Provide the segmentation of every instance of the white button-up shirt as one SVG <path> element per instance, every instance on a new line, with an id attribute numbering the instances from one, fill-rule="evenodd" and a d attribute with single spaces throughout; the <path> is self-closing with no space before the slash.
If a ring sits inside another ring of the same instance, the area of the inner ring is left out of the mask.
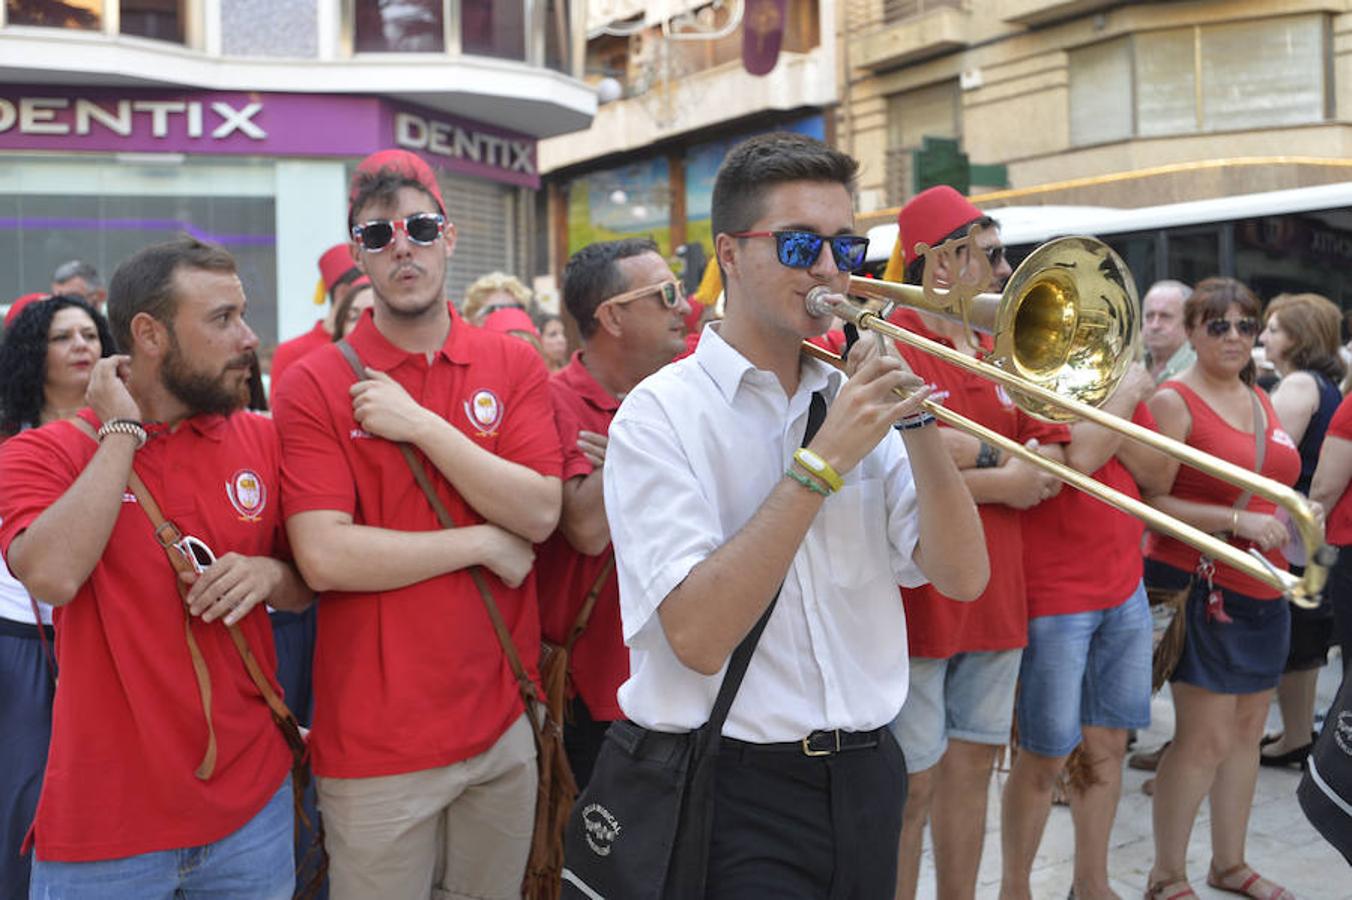
<path id="1" fill-rule="evenodd" d="M 706 328 L 695 354 L 648 377 L 625 399 L 611 427 L 604 471 L 605 504 L 617 561 L 624 638 L 631 651 L 631 675 L 617 692 L 625 716 L 650 729 L 673 732 L 694 729 L 707 722 L 723 675 L 704 676 L 679 662 L 667 640 L 656 609 L 693 568 L 741 530 L 779 482 L 804 436 L 811 395 L 820 389 L 830 404 L 844 380 L 840 372 L 819 361 L 804 359 L 797 393 L 787 398 L 773 373 L 757 369 L 719 336 L 717 324 Z M 825 501 L 791 563 L 782 590 L 722 731 L 731 738 L 761 743 L 799 740 L 815 729 L 873 730 L 890 722 L 899 711 L 908 690 L 907 634 L 898 585 L 915 586 L 926 581 L 912 559 L 918 536 L 915 491 L 902 439 L 892 430 L 844 479 L 844 487 Z"/>

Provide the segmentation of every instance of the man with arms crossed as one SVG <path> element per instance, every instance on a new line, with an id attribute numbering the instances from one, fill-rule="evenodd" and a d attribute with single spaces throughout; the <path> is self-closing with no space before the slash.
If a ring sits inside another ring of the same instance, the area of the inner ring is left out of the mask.
<path id="1" fill-rule="evenodd" d="M 534 741 L 517 685 L 468 568 L 480 566 L 531 678 L 536 678 L 539 632 L 532 545 L 553 533 L 560 510 L 560 455 L 543 361 L 528 343 L 468 326 L 447 303 L 443 281 L 456 239 L 434 175 L 421 158 L 395 149 L 368 156 L 353 176 L 349 216 L 357 262 L 372 282 L 377 304 L 349 336 L 366 376 L 358 381 L 336 344 L 298 360 L 279 387 L 275 414 L 286 455 L 283 486 L 288 531 L 301 570 L 321 594 L 314 666 L 313 752 L 334 898 L 519 898 L 533 828 L 537 779 Z M 397 447 L 407 442 L 459 528 L 443 529 Z"/>
<path id="2" fill-rule="evenodd" d="M 638 238 L 590 244 L 571 256 L 563 274 L 563 302 L 577 324 L 584 344 L 568 365 L 549 379 L 564 459 L 563 509 L 558 532 L 541 548 L 537 567 L 541 584 L 549 586 L 541 601 L 542 629 L 547 640 L 563 645 L 590 593 L 600 580 L 600 589 L 585 628 L 569 656 L 569 677 L 576 690 L 564 726 L 565 747 L 580 789 L 587 783 L 609 723 L 622 716 L 615 693 L 629 673 L 629 656 L 623 640 L 602 483 L 608 429 L 623 397 L 645 378 L 685 350 L 685 317 L 691 312 L 680 283 L 651 240 Z"/>
<path id="3" fill-rule="evenodd" d="M 727 293 L 727 318 L 706 330 L 696 353 L 648 378 L 627 397 L 611 428 L 603 486 L 620 579 L 622 620 L 634 672 L 618 693 L 624 714 L 643 727 L 673 733 L 697 728 L 707 720 L 729 656 L 783 587 L 724 727 L 715 788 L 708 897 L 880 897 L 892 889 L 905 781 L 902 757 L 887 728 L 907 692 L 906 624 L 896 586 L 931 580 L 954 598 L 979 595 L 988 574 L 979 521 L 966 489 L 919 403 L 930 393 L 896 358 L 866 351 L 853 379 L 799 354 L 802 340 L 824 332 L 830 319 L 808 314 L 804 296 L 819 284 L 839 293 L 865 254 L 866 241 L 855 236 L 851 193 L 858 164 L 846 155 L 801 135 L 771 133 L 734 147 L 720 169 L 713 192 L 712 224 Z M 797 454 L 814 392 L 822 392 L 830 409 L 806 455 Z"/>
<path id="4" fill-rule="evenodd" d="M 72 421 L 23 432 L 0 449 L 2 544 L 12 570 L 33 596 L 55 605 L 60 670 L 48 767 L 36 817 L 32 896 L 107 900 L 184 894 L 286 899 L 293 891 L 291 755 L 224 624 L 235 625 L 265 673 L 277 665 L 264 601 L 282 609 L 303 609 L 311 595 L 292 566 L 273 557 L 283 545 L 278 501 L 280 453 L 271 421 L 239 410 L 258 340 L 243 318 L 246 302 L 232 257 L 221 249 L 187 238 L 146 248 L 121 265 L 111 280 L 108 305 L 113 335 L 130 356 L 110 356 L 95 363 L 81 420 L 100 435 L 97 443 Z M 180 598 L 179 577 L 155 535 L 150 517 L 127 487 L 133 467 L 169 521 L 200 543 L 196 559 L 204 568 Z"/>

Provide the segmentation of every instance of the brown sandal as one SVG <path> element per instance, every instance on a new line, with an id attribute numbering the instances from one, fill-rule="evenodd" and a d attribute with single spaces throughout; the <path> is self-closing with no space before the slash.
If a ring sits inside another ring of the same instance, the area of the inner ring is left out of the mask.
<path id="1" fill-rule="evenodd" d="M 1242 863 L 1224 872 L 1217 872 L 1213 866 L 1209 870 L 1206 884 L 1218 890 L 1260 900 L 1296 900 L 1295 896 L 1287 889 L 1261 876 L 1247 864 Z"/>
<path id="2" fill-rule="evenodd" d="M 1186 879 L 1167 883 L 1160 882 L 1149 885 L 1146 890 L 1143 900 L 1185 900 L 1198 897 Z"/>

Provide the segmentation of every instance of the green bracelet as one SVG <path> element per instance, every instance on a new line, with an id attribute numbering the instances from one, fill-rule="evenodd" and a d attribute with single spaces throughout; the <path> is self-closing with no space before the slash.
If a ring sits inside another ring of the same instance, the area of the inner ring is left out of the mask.
<path id="1" fill-rule="evenodd" d="M 824 497 L 828 497 L 831 492 L 829 489 L 810 476 L 800 473 L 790 468 L 786 470 L 785 474 L 789 476 L 806 488 Z"/>

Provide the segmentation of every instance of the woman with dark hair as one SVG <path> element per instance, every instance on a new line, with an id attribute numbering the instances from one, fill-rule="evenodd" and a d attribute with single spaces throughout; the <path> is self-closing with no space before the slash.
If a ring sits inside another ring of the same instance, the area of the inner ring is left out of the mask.
<path id="1" fill-rule="evenodd" d="M 1146 898 L 1195 898 L 1187 882 L 1186 859 L 1192 827 L 1203 798 L 1209 796 L 1212 856 L 1206 883 L 1217 889 L 1272 900 L 1292 900 L 1291 893 L 1256 874 L 1245 860 L 1245 842 L 1258 768 L 1258 749 L 1272 694 L 1286 661 L 1290 622 L 1288 606 L 1277 591 L 1222 564 L 1213 564 L 1196 550 L 1172 538 L 1151 534 L 1147 548 L 1146 583 L 1155 586 L 1187 588 L 1186 605 L 1179 611 L 1185 631 L 1182 654 L 1170 680 L 1177 717 L 1175 737 L 1159 762 L 1153 803 L 1155 860 L 1149 876 Z M 1300 456 L 1266 395 L 1253 387 L 1252 347 L 1259 328 L 1260 302 L 1246 286 L 1232 278 L 1209 278 L 1199 284 L 1184 306 L 1184 324 L 1197 358 L 1191 366 L 1161 386 L 1148 405 L 1163 434 L 1285 484 L 1294 484 L 1300 472 Z M 1210 533 L 1222 533 L 1240 550 L 1258 549 L 1279 570 L 1287 567 L 1281 551 L 1288 533 L 1272 502 L 1175 461 L 1170 493 L 1147 498 L 1158 509 Z"/>
<path id="2" fill-rule="evenodd" d="M 535 319 L 540 335 L 540 339 L 546 364 L 551 373 L 558 371 L 567 365 L 569 360 L 568 347 L 568 339 L 565 326 L 560 315 L 552 313 L 544 313 Z"/>
<path id="3" fill-rule="evenodd" d="M 1343 397 L 1338 386 L 1347 371 L 1339 355 L 1341 312 L 1330 300 L 1317 294 L 1283 294 L 1271 300 L 1265 313 L 1266 324 L 1259 340 L 1281 379 L 1272 393 L 1272 402 L 1283 428 L 1298 446 L 1302 468 L 1294 489 L 1308 496 L 1328 426 Z M 1292 608 L 1290 651 L 1276 694 L 1284 728 L 1280 734 L 1264 740 L 1259 762 L 1266 766 L 1302 765 L 1313 742 L 1314 710 L 1318 673 L 1326 664 L 1334 626 L 1331 604 L 1326 600 L 1316 609 Z M 1304 564 L 1302 545 L 1297 540 L 1288 545 L 1287 558 L 1294 570 Z"/>
<path id="4" fill-rule="evenodd" d="M 20 856 L 20 846 L 34 817 L 46 761 L 55 686 L 54 660 L 47 649 L 53 637 L 51 608 L 32 599 L 0 560 L 0 718 L 0 839 L 0 892 L 5 897 L 27 897 L 31 854 Z M 9 324 L 0 347 L 0 443 L 20 431 L 72 416 L 81 408 L 94 362 L 115 350 L 105 318 L 79 297 L 58 296 L 29 303 Z"/>

